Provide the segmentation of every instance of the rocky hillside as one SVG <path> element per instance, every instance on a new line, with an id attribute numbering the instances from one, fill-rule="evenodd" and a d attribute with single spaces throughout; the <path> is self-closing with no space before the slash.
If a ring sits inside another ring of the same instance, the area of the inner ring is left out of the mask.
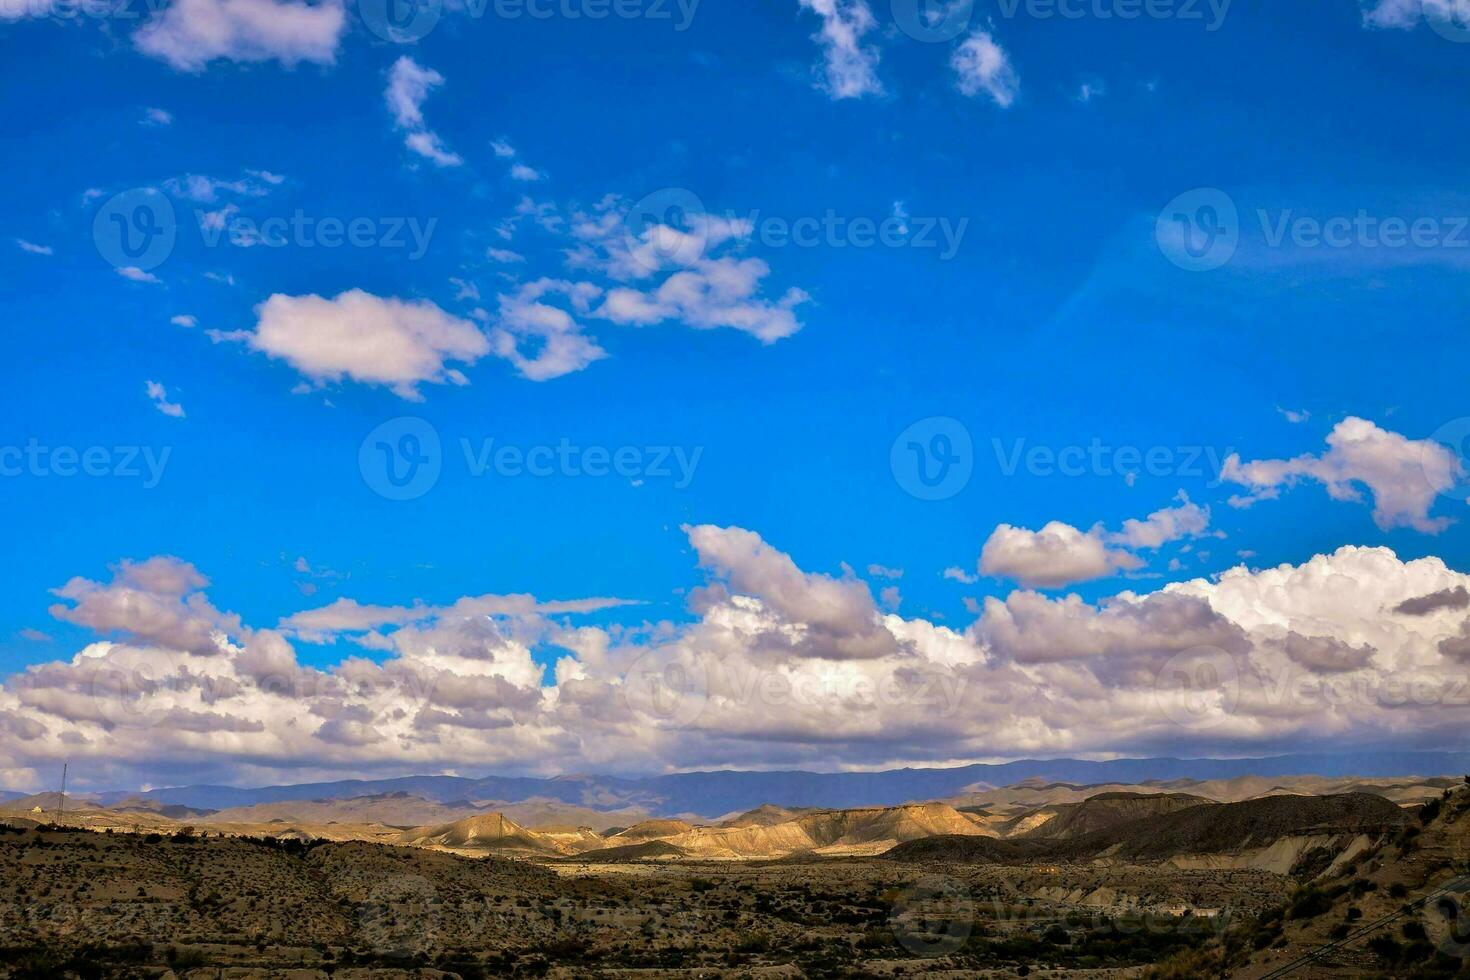
<path id="1" fill-rule="evenodd" d="M 1153 977 L 1180 978 L 1211 974 L 1262 980 L 1279 976 L 1302 978 L 1353 977 L 1470 977 L 1470 786 L 1462 785 L 1420 809 L 1413 820 L 1374 840 L 1370 847 L 1314 875 L 1304 874 L 1281 903 L 1261 915 L 1242 920 L 1220 941 L 1154 971 Z"/>
<path id="2" fill-rule="evenodd" d="M 1090 797 L 1082 802 L 1055 806 L 1049 819 L 1031 825 L 1021 836 L 1066 839 L 1076 838 L 1135 820 L 1167 814 L 1201 805 L 1209 805 L 1216 802 L 1207 798 L 1183 793 L 1148 794 L 1132 792 L 1109 792 Z"/>
<path id="3" fill-rule="evenodd" d="M 554 855 L 562 852 L 562 848 L 545 836 L 525 829 L 498 813 L 478 815 L 442 825 L 414 828 L 403 832 L 395 843 L 424 847 L 440 847 L 458 850 L 476 850 Z"/>
<path id="4" fill-rule="evenodd" d="M 1157 813 L 1076 836 L 1052 838 L 1036 835 L 984 843 L 941 835 L 898 845 L 884 856 L 901 861 L 951 860 L 990 863 L 1032 860 L 1079 862 L 1094 861 L 1145 863 L 1170 862 L 1180 867 L 1255 868 L 1287 874 L 1305 860 L 1323 862 L 1323 867 L 1350 850 L 1410 824 L 1412 815 L 1380 797 L 1363 794 L 1345 794 L 1323 797 L 1270 797 L 1238 803 L 1193 805 L 1167 813 Z"/>

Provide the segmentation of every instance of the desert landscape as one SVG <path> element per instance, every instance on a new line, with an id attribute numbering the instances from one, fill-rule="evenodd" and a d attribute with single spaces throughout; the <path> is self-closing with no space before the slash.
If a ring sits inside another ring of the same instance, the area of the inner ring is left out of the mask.
<path id="1" fill-rule="evenodd" d="M 1279 976 L 1453 976 L 1468 975 L 1460 884 L 1470 878 L 1470 780 L 1462 778 L 1240 778 L 1083 786 L 1032 779 L 1006 787 L 971 790 L 948 800 L 841 809 L 766 805 L 718 819 L 659 816 L 622 805 L 599 809 L 546 800 L 440 802 L 399 791 L 338 799 L 287 800 L 214 810 L 128 797 L 110 803 L 53 793 L 13 799 L 0 807 L 0 936 L 6 977 L 133 976 L 190 978 L 512 976 L 758 977 L 1020 976 L 1097 977 Z"/>

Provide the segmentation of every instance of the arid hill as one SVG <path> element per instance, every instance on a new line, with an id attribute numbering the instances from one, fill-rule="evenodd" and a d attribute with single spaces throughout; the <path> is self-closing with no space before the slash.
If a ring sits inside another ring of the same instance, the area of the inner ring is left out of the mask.
<path id="1" fill-rule="evenodd" d="M 1411 815 L 1383 798 L 1366 794 L 1343 794 L 1329 797 L 1271 797 L 1231 804 L 1203 804 L 1140 818 L 1076 836 L 1049 838 L 1039 835 L 986 843 L 945 836 L 935 836 L 900 844 L 883 856 L 900 861 L 975 861 L 992 863 L 1021 861 L 1171 863 L 1181 867 L 1218 868 L 1258 868 L 1285 874 L 1309 857 L 1323 866 L 1413 821 Z"/>
<path id="2" fill-rule="evenodd" d="M 655 829 L 671 831 L 675 828 L 636 827 L 614 839 L 661 839 L 694 857 L 710 859 L 775 858 L 805 852 L 820 854 L 878 854 L 899 842 L 937 835 L 994 835 L 978 819 L 940 802 L 897 807 L 807 811 L 785 820 L 770 822 L 753 821 L 714 827 L 689 827 L 681 832 L 654 833 Z M 769 809 L 762 816 L 772 816 Z"/>
<path id="3" fill-rule="evenodd" d="M 1202 950 L 1182 954 L 1156 971 L 1157 978 L 1220 975 L 1250 979 L 1279 976 L 1298 978 L 1359 977 L 1465 977 L 1470 970 L 1470 862 L 1470 787 L 1463 784 L 1423 807 L 1414 818 L 1344 862 L 1302 879 L 1264 914 L 1242 920 L 1217 942 Z"/>
<path id="4" fill-rule="evenodd" d="M 750 827 L 769 826 L 791 820 L 807 813 L 812 812 L 812 808 L 787 808 L 769 804 L 763 805 L 718 822 L 717 827 Z"/>
<path id="5" fill-rule="evenodd" d="M 562 849 L 542 835 L 526 830 L 498 813 L 482 814 L 445 824 L 414 828 L 403 832 L 395 842 L 420 847 L 440 847 L 449 849 L 512 852 L 516 851 L 550 855 L 562 853 Z"/>
<path id="6" fill-rule="evenodd" d="M 1018 836 L 1070 839 L 1142 818 L 1158 816 L 1196 806 L 1213 804 L 1212 799 L 1181 793 L 1149 794 L 1126 792 L 1110 792 L 1096 795 L 1076 804 L 1061 804 L 1053 808 L 1054 816 L 1026 830 Z"/>

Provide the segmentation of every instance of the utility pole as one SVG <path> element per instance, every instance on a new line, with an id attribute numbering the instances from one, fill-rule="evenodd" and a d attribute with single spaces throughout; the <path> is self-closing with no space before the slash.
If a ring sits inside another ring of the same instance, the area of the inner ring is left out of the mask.
<path id="1" fill-rule="evenodd" d="M 56 817 L 58 824 L 63 814 L 67 773 L 69 763 L 64 761 L 61 783 L 61 789 L 56 810 Z"/>

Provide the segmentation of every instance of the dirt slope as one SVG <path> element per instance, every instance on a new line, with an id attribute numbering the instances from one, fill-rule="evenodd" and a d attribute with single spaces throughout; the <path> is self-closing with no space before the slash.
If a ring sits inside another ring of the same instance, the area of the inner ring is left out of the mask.
<path id="1" fill-rule="evenodd" d="M 1059 805 L 1050 819 L 1021 833 L 1020 836 L 1070 839 L 1143 818 L 1163 815 L 1196 806 L 1214 804 L 1212 800 L 1199 796 L 1181 793 L 1161 794 L 1147 794 L 1127 792 L 1110 792 L 1091 797 L 1080 803 Z"/>
<path id="2" fill-rule="evenodd" d="M 478 815 L 442 825 L 414 828 L 404 832 L 395 842 L 415 846 L 433 846 L 456 849 L 533 852 L 551 855 L 562 853 L 562 849 L 551 839 L 521 827 L 499 813 Z"/>

